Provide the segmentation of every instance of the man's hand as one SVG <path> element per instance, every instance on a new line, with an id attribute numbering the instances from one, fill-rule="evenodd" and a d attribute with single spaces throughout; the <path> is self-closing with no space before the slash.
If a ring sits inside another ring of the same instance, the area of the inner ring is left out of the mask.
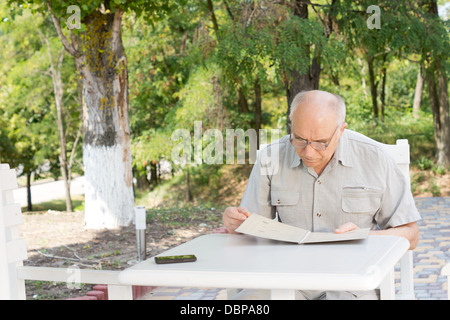
<path id="1" fill-rule="evenodd" d="M 410 242 L 410 246 L 409 250 L 413 250 L 417 246 L 420 236 L 418 227 L 415 221 L 407 224 L 382 230 L 371 230 L 369 235 L 390 235 L 404 237 Z M 349 222 L 340 226 L 333 231 L 336 233 L 343 233 L 358 229 L 360 228 L 355 224 L 351 222 Z"/>
<path id="2" fill-rule="evenodd" d="M 333 231 L 338 234 L 347 232 L 352 231 L 360 228 L 355 224 L 351 222 L 348 222 L 340 226 L 336 229 Z"/>
<path id="3" fill-rule="evenodd" d="M 227 207 L 223 214 L 223 221 L 224 225 L 229 233 L 235 233 L 235 229 L 239 227 L 242 223 L 250 214 L 250 213 L 246 208 L 242 207 Z"/>

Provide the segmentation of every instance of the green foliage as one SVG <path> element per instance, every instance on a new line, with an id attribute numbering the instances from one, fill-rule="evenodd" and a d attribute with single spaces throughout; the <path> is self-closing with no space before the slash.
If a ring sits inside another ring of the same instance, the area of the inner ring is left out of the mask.
<path id="1" fill-rule="evenodd" d="M 430 170 L 433 165 L 433 161 L 424 156 L 418 160 L 417 161 L 417 165 L 420 170 Z"/>
<path id="2" fill-rule="evenodd" d="M 433 122 L 426 89 L 423 94 L 420 118 L 415 120 L 411 114 L 419 63 L 427 63 L 427 57 L 441 54 L 445 71 L 448 67 L 448 24 L 428 15 L 419 3 L 396 0 L 377 2 L 381 9 L 381 29 L 368 29 L 366 23 L 369 16 L 365 9 L 374 2 L 366 0 L 314 1 L 321 6 L 309 6 L 308 19 L 301 19 L 293 14 L 291 2 L 251 1 L 213 1 L 213 12 L 205 0 L 163 1 L 140 0 L 136 1 L 110 0 L 102 9 L 100 0 L 90 0 L 67 2 L 52 0 L 51 5 L 69 39 L 70 31 L 65 28 L 68 5 L 80 6 L 82 28 L 73 32 L 79 35 L 85 31 L 86 18 L 94 11 L 113 12 L 119 8 L 123 10 L 122 36 L 127 55 L 130 131 L 135 172 L 144 172 L 149 163 L 164 159 L 170 161 L 171 150 L 176 142 L 171 141 L 172 131 L 184 128 L 192 133 L 195 121 L 202 121 L 203 130 L 214 128 L 248 129 L 255 124 L 255 81 L 260 82 L 262 93 L 262 128 L 284 128 L 286 119 L 286 87 L 292 70 L 306 73 L 314 56 L 321 65 L 320 89 L 340 94 L 346 102 L 348 127 L 382 142 L 394 144 L 396 139 L 406 138 L 410 141 L 412 162 L 438 174 L 443 171 L 431 165 L 435 150 Z M 9 6 L 0 3 L 0 57 L 4 63 L 0 64 L 0 161 L 25 165 L 33 171 L 46 160 L 56 167 L 58 148 L 51 78 L 47 76 L 49 64 L 47 55 L 36 29 L 49 36 L 53 55 L 58 57 L 61 47 L 44 0 L 18 1 L 8 0 Z M 76 74 L 73 59 L 66 54 L 63 64 L 68 140 L 70 150 L 80 123 L 81 111 L 77 99 Z M 226 170 L 219 166 L 190 167 L 192 191 L 195 198 L 205 194 L 215 197 L 226 187 L 220 182 Z M 373 57 L 378 100 L 381 94 L 382 69 L 386 68 L 385 121 L 374 119 L 368 75 L 367 57 Z M 171 187 L 183 189 L 184 177 L 174 177 Z M 240 104 L 239 93 L 243 95 L 249 110 L 244 110 Z M 334 27 L 330 35 L 324 31 L 328 22 Z M 217 18 L 218 30 L 212 24 L 212 12 Z"/>
<path id="3" fill-rule="evenodd" d="M 0 14 L 15 19 L 0 25 L 0 41 L 3 49 L 0 53 L 0 59 L 5 62 L 0 69 L 0 123 L 8 124 L 1 127 L 0 153 L 3 148 L 2 162 L 6 160 L 14 167 L 23 165 L 23 173 L 28 173 L 36 170 L 45 162 L 50 163 L 52 174 L 57 178 L 60 174 L 58 159 L 59 152 L 58 135 L 55 124 L 56 120 L 56 112 L 51 78 L 49 72 L 49 59 L 46 46 L 42 44 L 42 40 L 35 28 L 40 28 L 42 33 L 49 37 L 52 55 L 56 59 L 60 54 L 62 47 L 54 29 L 50 28 L 51 21 L 36 13 L 33 15 L 31 10 L 23 8 L 20 15 L 14 14 L 9 14 L 5 7 L 1 7 Z M 66 57 L 63 67 L 62 76 L 66 85 L 63 98 L 66 102 L 66 120 L 69 151 L 73 144 L 80 122 L 80 109 L 76 99 L 76 84 L 74 68 L 74 62 Z"/>

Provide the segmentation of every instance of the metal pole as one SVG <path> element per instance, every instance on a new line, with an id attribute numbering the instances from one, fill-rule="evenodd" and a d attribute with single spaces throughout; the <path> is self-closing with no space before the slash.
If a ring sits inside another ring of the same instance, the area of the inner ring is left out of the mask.
<path id="1" fill-rule="evenodd" d="M 145 260 L 146 258 L 146 213 L 145 206 L 137 206 L 135 210 L 135 222 L 137 238 L 137 251 L 138 255 L 137 260 L 140 262 Z"/>

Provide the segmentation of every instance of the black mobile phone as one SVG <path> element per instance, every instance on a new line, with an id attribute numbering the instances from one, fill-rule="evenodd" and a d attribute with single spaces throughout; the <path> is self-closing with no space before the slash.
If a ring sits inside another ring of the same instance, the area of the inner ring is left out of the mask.
<path id="1" fill-rule="evenodd" d="M 192 255 L 185 255 L 167 256 L 163 256 L 155 257 L 155 262 L 158 264 L 180 263 L 187 262 L 195 262 L 197 259 L 195 255 L 191 254 Z"/>

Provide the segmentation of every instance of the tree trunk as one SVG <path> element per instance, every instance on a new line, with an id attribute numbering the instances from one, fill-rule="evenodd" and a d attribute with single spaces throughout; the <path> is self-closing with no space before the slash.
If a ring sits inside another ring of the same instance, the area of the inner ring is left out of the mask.
<path id="1" fill-rule="evenodd" d="M 84 138 L 83 143 L 83 158 L 85 169 L 85 219 L 87 228 L 115 228 L 121 226 L 127 226 L 133 221 L 134 199 L 132 184 L 132 171 L 130 133 L 128 117 L 128 94 L 127 63 L 121 37 L 121 22 L 123 13 L 118 8 L 114 14 L 103 14 L 99 12 L 95 12 L 85 18 L 86 32 L 81 35 L 82 46 L 85 50 L 82 56 L 81 70 L 84 84 L 83 88 L 85 101 L 83 113 Z"/>
<path id="2" fill-rule="evenodd" d="M 360 58 L 361 57 L 357 57 L 357 61 L 361 68 L 361 85 L 366 99 L 368 95 L 368 93 L 367 95 L 366 84 L 366 77 L 365 66 Z"/>
<path id="3" fill-rule="evenodd" d="M 65 190 L 66 198 L 66 211 L 71 212 L 73 211 L 70 192 L 70 185 L 68 173 L 69 172 L 68 165 L 67 157 L 66 142 L 64 129 L 63 112 L 62 114 L 63 102 L 62 100 L 63 96 L 63 87 L 61 77 L 61 70 L 63 58 L 63 50 L 61 53 L 59 61 L 57 68 L 54 67 L 50 50 L 50 45 L 47 43 L 48 50 L 49 54 L 49 58 L 51 62 L 51 68 L 54 91 L 55 98 L 55 102 L 57 114 L 57 122 L 59 137 L 59 142 L 61 151 L 59 157 L 61 173 L 64 181 Z"/>
<path id="4" fill-rule="evenodd" d="M 153 187 L 157 186 L 159 182 L 158 179 L 157 166 L 158 162 L 156 161 L 150 161 L 150 184 Z"/>
<path id="5" fill-rule="evenodd" d="M 441 134 L 440 133 L 441 139 L 440 143 L 441 147 L 438 151 L 436 157 L 436 164 L 440 166 L 450 166 L 450 124 L 449 113 L 450 109 L 447 85 L 447 81 L 444 68 L 441 62 L 438 58 L 436 69 L 436 73 L 438 85 L 439 109 L 439 118 Z"/>
<path id="6" fill-rule="evenodd" d="M 369 81 L 371 94 L 373 113 L 374 119 L 377 120 L 379 115 L 378 105 L 377 98 L 377 89 L 378 83 L 375 79 L 374 65 L 374 61 L 373 57 L 369 56 L 367 56 L 368 69 L 369 75 Z"/>
<path id="7" fill-rule="evenodd" d="M 116 228 L 122 226 L 128 226 L 134 219 L 134 197 L 132 179 L 132 165 L 129 122 L 128 117 L 128 91 L 127 64 L 121 36 L 121 26 L 123 11 L 116 7 L 113 14 L 107 10 L 103 13 L 97 10 L 84 17 L 85 31 L 80 32 L 78 36 L 71 32 L 71 44 L 62 31 L 59 19 L 53 12 L 50 3 L 46 2 L 57 32 L 66 50 L 75 58 L 76 64 L 83 81 L 83 94 L 84 98 L 83 113 L 83 127 L 84 131 L 83 150 L 83 157 L 85 177 L 85 220 L 87 228 Z"/>
<path id="8" fill-rule="evenodd" d="M 439 67 L 434 63 L 434 67 L 430 67 L 426 74 L 426 78 L 428 89 L 431 110 L 433 114 L 434 132 L 436 147 L 436 154 L 435 159 L 437 165 L 444 166 L 448 166 L 450 163 L 450 135 L 449 112 L 449 106 L 446 85 L 445 76 L 439 71 Z M 436 83 L 435 75 L 436 75 L 438 84 L 436 87 Z"/>
<path id="9" fill-rule="evenodd" d="M 445 67 L 441 61 L 442 57 L 441 54 L 432 54 L 428 57 L 428 65 L 426 69 L 426 78 L 429 94 L 430 104 L 433 114 L 435 136 L 436 148 L 436 154 L 435 161 L 438 166 L 450 166 L 450 134 L 449 101 L 447 85 L 447 80 Z M 423 5 L 428 6 L 427 12 L 433 16 L 432 18 L 439 19 L 437 7 L 437 3 L 435 0 L 423 1 Z"/>
<path id="10" fill-rule="evenodd" d="M 386 84 L 387 70 L 386 63 L 387 57 L 387 53 L 386 53 L 383 55 L 382 76 L 381 91 L 380 96 L 380 100 L 381 104 L 380 106 L 381 116 L 381 120 L 383 123 L 385 114 L 386 94 Z"/>
<path id="11" fill-rule="evenodd" d="M 294 98 L 299 92 L 307 90 L 317 90 L 319 86 L 320 70 L 320 64 L 317 58 L 313 58 L 309 68 L 303 72 L 296 70 L 292 70 L 288 71 L 288 75 L 285 77 L 284 84 L 286 92 L 288 106 L 286 116 L 286 128 L 288 135 L 291 131 L 291 123 L 289 117 L 291 108 L 291 104 Z M 301 0 L 297 0 L 294 7 L 293 14 L 298 17 L 304 19 L 308 19 L 308 5 Z M 305 49 L 307 58 L 310 54 L 310 48 L 308 45 Z"/>
<path id="12" fill-rule="evenodd" d="M 32 205 L 31 188 L 31 179 L 32 171 L 27 171 L 26 175 L 27 181 L 27 209 L 28 211 L 32 211 L 33 209 Z"/>
<path id="13" fill-rule="evenodd" d="M 57 65 L 55 67 L 49 41 L 46 35 L 45 35 L 38 29 L 42 42 L 46 45 L 48 58 L 49 58 L 51 75 L 55 100 L 56 112 L 56 116 L 58 131 L 60 150 L 59 160 L 61 173 L 64 181 L 66 200 L 66 212 L 73 212 L 70 190 L 70 181 L 69 166 L 67 158 L 66 141 L 64 129 L 63 111 L 62 113 L 63 105 L 63 85 L 61 77 L 61 71 L 64 54 L 64 49 L 63 47 L 59 56 Z"/>
<path id="14" fill-rule="evenodd" d="M 189 166 L 186 167 L 185 180 L 186 187 L 185 192 L 185 198 L 186 202 L 191 202 L 192 200 L 192 196 L 190 188 L 190 179 Z"/>
<path id="15" fill-rule="evenodd" d="M 424 79 L 422 72 L 422 67 L 423 66 L 419 65 L 417 78 L 415 92 L 413 107 L 413 116 L 415 119 L 419 119 L 419 114 L 421 103 L 423 91 Z"/>
<path id="16" fill-rule="evenodd" d="M 257 139 L 257 150 L 259 150 L 259 146 L 260 142 L 259 132 L 261 128 L 262 120 L 262 104 L 261 89 L 261 85 L 259 79 L 259 77 L 257 76 L 254 83 L 255 104 L 255 117 L 254 115 L 256 133 Z"/>
<path id="17" fill-rule="evenodd" d="M 248 103 L 241 85 L 238 85 L 238 98 L 239 112 L 242 113 L 249 113 L 249 110 Z"/>

